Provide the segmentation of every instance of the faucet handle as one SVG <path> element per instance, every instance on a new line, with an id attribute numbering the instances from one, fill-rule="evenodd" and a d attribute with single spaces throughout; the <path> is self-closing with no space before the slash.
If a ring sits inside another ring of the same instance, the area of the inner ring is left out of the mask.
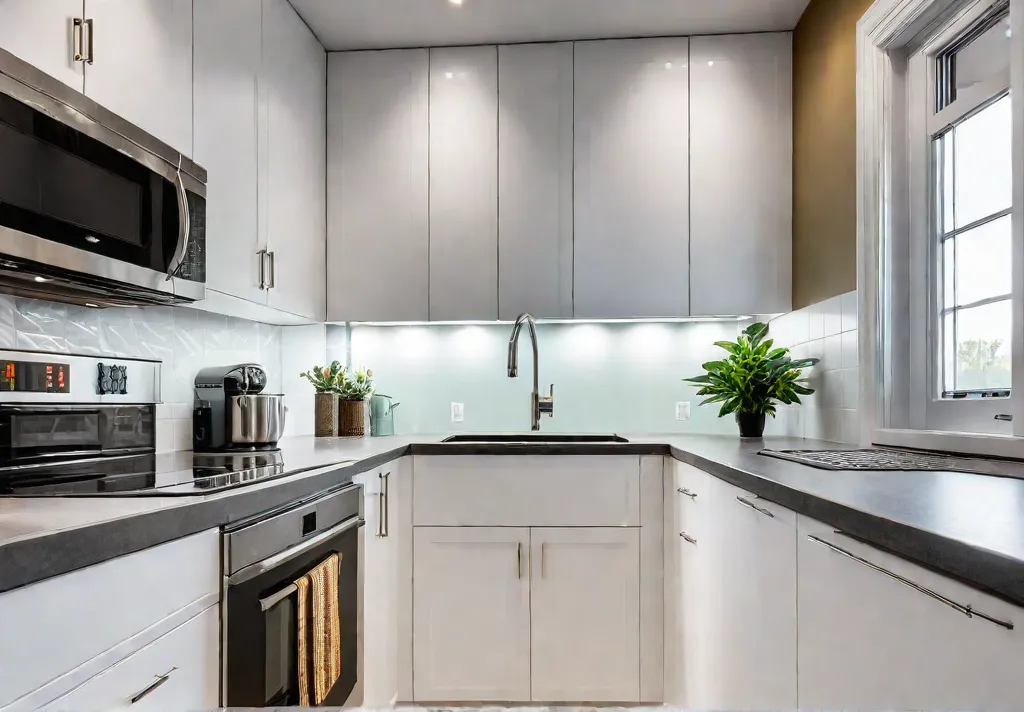
<path id="1" fill-rule="evenodd" d="M 546 396 L 538 396 L 538 408 L 540 413 L 546 414 L 550 417 L 553 417 L 553 409 L 554 405 L 553 396 L 553 390 L 554 386 L 552 383 L 549 388 L 549 394 Z"/>

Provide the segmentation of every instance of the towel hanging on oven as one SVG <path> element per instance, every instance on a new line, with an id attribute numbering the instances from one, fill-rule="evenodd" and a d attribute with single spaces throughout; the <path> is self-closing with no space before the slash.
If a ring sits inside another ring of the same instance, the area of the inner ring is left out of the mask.
<path id="1" fill-rule="evenodd" d="M 297 611 L 298 683 L 301 706 L 320 705 L 341 674 L 341 644 L 338 584 L 341 555 L 334 553 L 306 574 L 295 581 L 297 589 Z"/>

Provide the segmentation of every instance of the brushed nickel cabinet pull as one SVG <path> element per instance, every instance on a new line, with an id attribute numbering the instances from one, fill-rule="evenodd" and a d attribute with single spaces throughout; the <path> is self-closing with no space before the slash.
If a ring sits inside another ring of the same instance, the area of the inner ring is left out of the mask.
<path id="1" fill-rule="evenodd" d="M 521 580 L 522 578 L 522 544 L 520 541 L 517 545 L 517 578 Z"/>
<path id="2" fill-rule="evenodd" d="M 272 289 L 276 287 L 276 257 L 274 251 L 267 251 L 267 255 L 269 259 L 269 276 L 268 289 Z"/>
<path id="3" fill-rule="evenodd" d="M 94 20 L 91 18 L 85 20 L 85 24 L 88 29 L 88 53 L 85 61 L 91 65 L 94 63 Z"/>
<path id="4" fill-rule="evenodd" d="M 383 505 L 382 517 L 383 527 L 383 537 L 389 537 L 390 512 L 389 499 L 389 478 L 391 473 L 387 472 L 382 475 L 382 483 Z"/>
<path id="5" fill-rule="evenodd" d="M 83 42 L 83 20 L 77 17 L 72 19 L 72 27 L 73 61 L 78 62 L 85 61 L 84 47 Z"/>
<path id="6" fill-rule="evenodd" d="M 257 253 L 259 264 L 259 282 L 258 287 L 261 291 L 266 289 L 266 250 L 261 249 Z"/>
<path id="7" fill-rule="evenodd" d="M 130 699 L 131 704 L 138 702 L 153 692 L 165 683 L 167 682 L 171 674 L 178 668 L 172 667 L 168 672 L 157 676 L 157 680 Z"/>
<path id="8" fill-rule="evenodd" d="M 696 545 L 698 541 L 684 532 L 680 532 L 679 535 L 687 542 L 691 544 Z"/>
<path id="9" fill-rule="evenodd" d="M 775 515 L 770 511 L 764 508 L 758 506 L 754 504 L 747 499 L 737 495 L 736 500 L 742 504 L 762 514 L 771 518 L 774 518 Z"/>
<path id="10" fill-rule="evenodd" d="M 975 610 L 971 606 L 958 603 L 939 593 L 918 584 L 894 572 L 888 570 L 851 552 L 813 535 L 807 535 L 809 540 L 822 545 L 840 555 L 853 560 L 898 582 L 954 609 L 965 615 L 969 618 L 978 617 L 1009 630 L 1014 630 L 1014 623 L 1000 620 Z"/>
<path id="11" fill-rule="evenodd" d="M 677 492 L 692 499 L 697 499 L 697 494 L 685 488 L 677 488 Z"/>

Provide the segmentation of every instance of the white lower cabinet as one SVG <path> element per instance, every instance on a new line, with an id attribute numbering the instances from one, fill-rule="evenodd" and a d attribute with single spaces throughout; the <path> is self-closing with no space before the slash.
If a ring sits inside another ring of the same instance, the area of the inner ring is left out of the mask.
<path id="1" fill-rule="evenodd" d="M 596 702 L 639 701 L 640 560 L 639 548 L 640 530 L 635 528 L 535 528 L 530 531 L 530 608 L 532 700 L 540 702 L 583 701 Z"/>
<path id="2" fill-rule="evenodd" d="M 524 701 L 530 699 L 530 585 L 527 561 L 530 541 L 528 528 L 447 527 L 421 527 L 414 530 L 413 645 L 414 693 L 416 701 Z"/>
<path id="3" fill-rule="evenodd" d="M 214 605 L 123 660 L 97 675 L 65 695 L 46 705 L 45 709 L 103 710 L 131 706 L 133 710 L 210 709 L 217 707 L 219 699 L 220 651 L 220 631 L 218 606 Z"/>
<path id="4" fill-rule="evenodd" d="M 801 516 L 799 520 L 799 707 L 805 709 L 957 709 L 1018 710 L 1024 707 L 1024 678 L 1021 674 L 1021 661 L 1024 657 L 1024 610 L 981 593 L 969 587 L 835 532 L 835 527 Z M 976 611 L 972 618 L 913 586 L 918 586 Z M 982 614 L 1014 625 L 1012 631 L 984 618 Z M 905 578 L 901 582 L 885 572 Z"/>

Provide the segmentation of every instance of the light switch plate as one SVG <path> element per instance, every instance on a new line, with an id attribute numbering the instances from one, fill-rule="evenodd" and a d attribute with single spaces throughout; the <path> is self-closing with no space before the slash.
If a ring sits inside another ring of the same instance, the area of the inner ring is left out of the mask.
<path id="1" fill-rule="evenodd" d="M 451 422 L 464 422 L 464 403 L 452 402 L 451 405 Z"/>
<path id="2" fill-rule="evenodd" d="M 690 402 L 676 402 L 675 407 L 675 416 L 677 421 L 688 421 L 690 418 Z"/>

